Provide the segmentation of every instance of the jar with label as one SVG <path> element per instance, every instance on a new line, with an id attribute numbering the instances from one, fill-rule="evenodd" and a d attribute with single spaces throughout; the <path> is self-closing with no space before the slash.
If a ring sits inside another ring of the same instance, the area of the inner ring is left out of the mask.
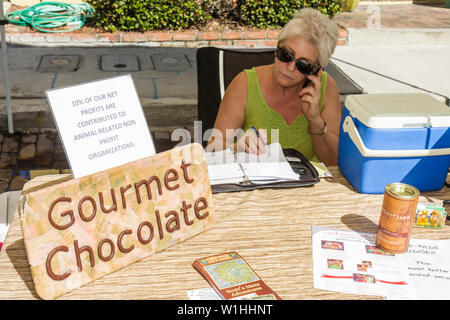
<path id="1" fill-rule="evenodd" d="M 402 183 L 390 183 L 385 189 L 383 203 L 380 216 L 379 226 L 376 239 L 376 246 L 380 249 L 390 253 L 403 253 L 407 252 L 412 228 L 415 221 L 415 216 L 420 192 L 414 187 L 410 185 Z"/>

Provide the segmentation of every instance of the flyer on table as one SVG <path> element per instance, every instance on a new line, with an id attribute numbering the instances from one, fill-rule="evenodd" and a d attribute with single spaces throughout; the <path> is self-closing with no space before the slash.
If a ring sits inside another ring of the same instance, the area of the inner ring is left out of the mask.
<path id="1" fill-rule="evenodd" d="M 47 98 L 56 124 L 74 177 L 77 178 L 114 167 L 155 154 L 155 150 L 153 142 L 131 75 L 123 75 L 60 88 L 46 90 Z"/>
<path id="2" fill-rule="evenodd" d="M 378 249 L 375 245 L 376 234 L 346 230 L 333 229 L 322 226 L 312 226 L 313 240 L 313 255 L 314 287 L 320 289 L 355 294 L 373 295 L 395 299 L 415 299 L 414 287 L 408 273 L 405 255 L 394 255 Z"/>

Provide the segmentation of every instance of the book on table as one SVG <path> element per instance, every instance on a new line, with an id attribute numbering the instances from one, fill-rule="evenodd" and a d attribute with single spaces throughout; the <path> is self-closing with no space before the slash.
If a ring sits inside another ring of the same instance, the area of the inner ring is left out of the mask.
<path id="1" fill-rule="evenodd" d="M 311 185 L 319 181 L 317 172 L 314 167 L 302 154 L 291 149 L 283 150 L 278 142 L 266 146 L 266 152 L 258 155 L 244 152 L 239 152 L 235 153 L 227 149 L 220 151 L 206 153 L 206 161 L 208 165 L 209 175 L 213 193 L 249 190 L 258 188 L 277 187 L 291 187 Z M 287 155 L 291 161 L 286 160 Z"/>
<path id="2" fill-rule="evenodd" d="M 193 266 L 208 282 L 221 298 L 227 300 L 281 300 L 278 294 L 269 287 L 256 273 L 242 257 L 236 252 L 232 251 L 217 255 L 207 257 L 195 260 Z"/>

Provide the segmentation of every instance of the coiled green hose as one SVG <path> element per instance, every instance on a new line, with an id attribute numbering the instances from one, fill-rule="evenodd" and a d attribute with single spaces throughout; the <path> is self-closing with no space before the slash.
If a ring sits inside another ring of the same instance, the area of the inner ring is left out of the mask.
<path id="1" fill-rule="evenodd" d="M 28 26 L 41 32 L 54 33 L 66 32 L 76 30 L 80 28 L 85 24 L 86 20 L 92 16 L 95 10 L 87 3 L 73 4 L 69 4 L 57 2 L 42 2 L 26 8 L 7 13 L 5 17 L 10 23 L 21 26 Z M 65 26 L 74 26 L 68 28 L 53 30 Z"/>

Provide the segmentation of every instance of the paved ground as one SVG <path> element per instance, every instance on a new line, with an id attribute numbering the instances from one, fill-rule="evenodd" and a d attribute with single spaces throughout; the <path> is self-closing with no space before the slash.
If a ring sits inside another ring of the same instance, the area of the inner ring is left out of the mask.
<path id="1" fill-rule="evenodd" d="M 0 157 L 0 192 L 8 190 L 19 190 L 30 177 L 30 169 L 52 169 L 61 170 L 69 168 L 45 99 L 45 90 L 106 77 L 126 72 L 132 74 L 143 107 L 153 134 L 157 151 L 162 151 L 171 147 L 170 134 L 175 128 L 184 127 L 192 130 L 194 121 L 197 117 L 196 48 L 170 48 L 141 46 L 106 46 L 99 47 L 92 43 L 88 47 L 67 43 L 63 46 L 40 46 L 35 41 L 34 46 L 16 43 L 8 48 L 8 56 L 15 129 L 22 132 L 11 136 L 6 133 L 5 93 L 4 87 L 0 85 L 0 121 L 3 133 L 0 137 L 1 150 Z M 421 90 L 380 76 L 360 68 L 364 68 L 446 96 L 450 96 L 450 62 L 448 58 L 450 50 L 450 9 L 414 5 L 406 3 L 382 5 L 378 2 L 366 3 L 353 12 L 340 14 L 335 20 L 348 31 L 346 45 L 338 46 L 333 57 L 335 63 L 368 92 L 408 92 Z M 75 62 L 75 69 L 70 71 L 63 69 Z M 29 37 L 40 37 L 40 33 L 27 33 Z"/>
<path id="2" fill-rule="evenodd" d="M 73 47 L 60 48 L 56 47 L 20 47 L 16 46 L 8 48 L 10 86 L 15 120 L 14 125 L 16 130 L 25 131 L 37 128 L 55 128 L 45 97 L 45 90 L 105 78 L 124 73 L 131 73 L 134 83 L 149 122 L 153 124 L 152 129 L 157 139 L 162 132 L 171 132 L 175 127 L 192 125 L 197 116 L 196 111 L 197 84 L 196 75 L 196 49 L 182 48 L 122 47 L 99 48 L 91 47 L 87 48 Z M 1 122 L 5 123 L 6 115 L 4 111 L 0 116 Z M 0 96 L 4 96 L 5 92 L 3 86 L 0 90 Z"/>
<path id="3" fill-rule="evenodd" d="M 445 8 L 411 4 L 407 2 L 391 2 L 394 4 L 388 4 L 374 1 L 370 3 L 366 2 L 351 12 L 343 12 L 334 20 L 344 27 L 354 29 L 361 28 L 366 29 L 372 27 L 404 29 L 406 28 L 425 29 L 437 28 L 436 29 L 450 28 L 450 10 Z M 375 12 L 380 14 L 379 20 L 380 24 L 376 26 L 376 20 L 370 18 L 375 18 Z"/>

